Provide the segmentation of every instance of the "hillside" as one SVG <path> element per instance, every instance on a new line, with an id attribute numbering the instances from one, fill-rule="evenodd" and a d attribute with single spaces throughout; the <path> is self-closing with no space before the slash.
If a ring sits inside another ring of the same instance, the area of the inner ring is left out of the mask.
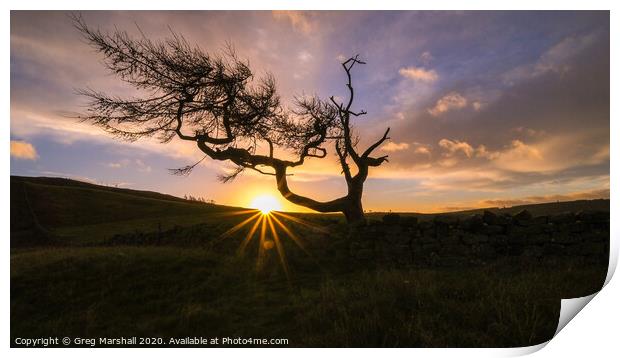
<path id="1" fill-rule="evenodd" d="M 63 178 L 27 177 L 11 176 L 11 235 L 12 243 L 21 246 L 17 240 L 40 241 L 45 237 L 60 237 L 65 241 L 75 237 L 82 241 L 95 241 L 113 234 L 142 229 L 154 230 L 177 225 L 190 225 L 206 221 L 215 214 L 238 211 L 238 208 L 192 201 L 154 192 L 107 187 Z"/>
<path id="2" fill-rule="evenodd" d="M 157 192 L 108 187 L 79 181 L 61 178 L 11 176 L 11 238 L 12 246 L 29 246 L 54 242 L 65 244 L 90 244 L 102 242 L 116 234 L 130 233 L 138 231 L 151 232 L 170 229 L 176 226 L 189 226 L 199 224 L 225 225 L 235 213 L 247 209 L 191 201 Z M 527 210 L 535 216 L 590 210 L 609 211 L 609 200 L 581 200 L 577 201 L 516 206 L 508 208 L 492 208 L 437 214 L 404 213 L 401 215 L 416 216 L 423 220 L 432 218 L 438 215 L 465 216 L 481 213 L 485 210 L 514 214 L 522 210 Z M 315 221 L 330 218 L 337 221 L 342 219 L 340 215 L 305 214 L 295 214 Z M 368 213 L 368 218 L 380 220 L 385 213 Z"/>

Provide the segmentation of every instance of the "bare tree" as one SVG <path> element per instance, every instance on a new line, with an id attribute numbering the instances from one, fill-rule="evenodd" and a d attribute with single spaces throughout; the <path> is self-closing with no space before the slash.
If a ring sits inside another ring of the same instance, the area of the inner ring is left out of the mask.
<path id="1" fill-rule="evenodd" d="M 78 91 L 91 99 L 85 114 L 79 116 L 82 120 L 101 127 L 110 133 L 128 141 L 154 136 L 164 144 L 176 137 L 182 140 L 194 142 L 207 158 L 235 163 L 235 171 L 219 178 L 224 182 L 228 182 L 247 169 L 275 177 L 278 190 L 288 201 L 319 212 L 342 212 L 349 223 L 365 222 L 362 201 L 363 185 L 368 176 L 369 167 L 377 167 L 387 160 L 387 156 L 373 157 L 372 152 L 388 139 L 389 127 L 380 139 L 362 151 L 357 149 L 359 140 L 352 132 L 351 118 L 366 115 L 365 111 L 355 112 L 352 108 L 354 97 L 351 72 L 355 65 L 364 64 L 357 55 L 341 63 L 347 77 L 348 99 L 341 103 L 332 96 L 327 101 L 316 97 L 296 97 L 295 109 L 286 111 L 280 102 L 274 78 L 270 75 L 255 79 L 248 63 L 240 60 L 230 45 L 221 55 L 208 54 L 196 46 L 192 46 L 181 36 L 174 33 L 165 41 L 155 42 L 143 36 L 135 38 L 120 30 L 108 33 L 88 27 L 81 17 L 74 16 L 74 24 L 90 45 L 103 55 L 105 65 L 113 74 L 139 91 L 144 96 L 133 98 L 121 98 L 89 89 Z M 332 145 L 346 181 L 348 190 L 346 195 L 330 201 L 322 202 L 291 192 L 287 180 L 287 170 L 304 164 L 308 158 L 326 158 L 328 145 Z M 188 174 L 198 163 L 172 171 L 176 174 Z M 276 157 L 275 150 L 285 153 L 285 158 Z M 353 172 L 350 163 L 354 164 L 357 171 Z"/>

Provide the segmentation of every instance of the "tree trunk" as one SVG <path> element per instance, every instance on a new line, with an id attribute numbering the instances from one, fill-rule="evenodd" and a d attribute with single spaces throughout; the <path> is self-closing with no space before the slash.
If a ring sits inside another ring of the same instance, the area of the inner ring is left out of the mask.
<path id="1" fill-rule="evenodd" d="M 339 212 L 343 213 L 348 224 L 351 225 L 362 225 L 366 223 L 365 217 L 362 204 L 363 179 L 352 180 L 348 182 L 348 193 L 347 195 L 331 201 L 325 202 L 316 201 L 307 197 L 295 194 L 289 189 L 286 177 L 286 166 L 275 166 L 277 185 L 278 190 L 284 198 L 290 202 L 322 213 Z"/>
<path id="2" fill-rule="evenodd" d="M 362 225 L 366 223 L 366 221 L 361 201 L 361 198 L 349 198 L 345 203 L 343 213 L 345 216 L 347 223 L 351 225 Z"/>

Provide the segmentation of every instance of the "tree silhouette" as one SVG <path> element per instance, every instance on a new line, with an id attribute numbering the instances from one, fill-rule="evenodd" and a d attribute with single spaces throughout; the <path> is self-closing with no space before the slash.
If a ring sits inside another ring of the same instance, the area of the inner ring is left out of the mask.
<path id="1" fill-rule="evenodd" d="M 359 138 L 353 134 L 351 119 L 365 115 L 365 111 L 353 112 L 354 90 L 352 83 L 352 70 L 355 65 L 364 64 L 357 55 L 341 63 L 347 77 L 348 99 L 341 103 L 332 96 L 327 101 L 316 97 L 295 97 L 295 109 L 286 110 L 280 101 L 273 76 L 269 74 L 261 78 L 255 78 L 247 62 L 240 60 L 230 45 L 222 54 L 209 54 L 196 46 L 192 46 L 180 35 L 173 33 L 170 38 L 156 43 L 143 35 L 135 38 L 120 30 L 109 33 L 88 27 L 81 17 L 73 16 L 74 25 L 90 45 L 103 55 L 105 65 L 110 72 L 142 93 L 142 97 L 123 98 L 88 89 L 80 90 L 80 94 L 89 97 L 91 101 L 80 119 L 101 127 L 110 133 L 128 141 L 154 136 L 164 144 L 176 137 L 182 140 L 195 142 L 206 158 L 235 163 L 236 170 L 219 178 L 224 182 L 228 182 L 247 169 L 275 177 L 277 188 L 284 198 L 293 203 L 320 212 L 342 212 L 349 223 L 365 222 L 362 201 L 363 185 L 368 176 L 369 167 L 377 167 L 387 160 L 387 156 L 373 157 L 372 152 L 388 139 L 389 127 L 382 137 L 363 151 L 357 149 Z M 291 192 L 287 181 L 287 170 L 304 164 L 308 158 L 326 158 L 328 145 L 332 145 L 347 184 L 347 194 L 334 200 L 323 202 Z M 175 174 L 188 175 L 199 162 L 179 169 L 171 170 Z M 351 162 L 355 165 L 356 173 L 352 173 Z M 282 153 L 283 157 L 276 156 L 276 150 Z"/>

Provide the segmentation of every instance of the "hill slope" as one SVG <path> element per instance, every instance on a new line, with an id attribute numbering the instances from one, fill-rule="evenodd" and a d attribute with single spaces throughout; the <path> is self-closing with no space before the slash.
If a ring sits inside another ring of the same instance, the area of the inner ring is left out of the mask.
<path id="1" fill-rule="evenodd" d="M 155 192 L 109 187 L 61 178 L 11 176 L 11 238 L 12 246 L 27 246 L 44 243 L 54 237 L 65 244 L 93 244 L 109 238 L 115 234 L 139 231 L 150 232 L 169 229 L 175 226 L 186 226 L 204 223 L 223 224 L 222 218 L 246 209 L 197 202 Z M 493 212 L 514 214 L 525 209 L 529 211 L 535 216 L 556 214 L 570 211 L 575 212 L 587 210 L 609 211 L 609 200 L 600 199 L 515 206 L 508 208 L 487 208 Z M 437 214 L 404 213 L 424 219 L 430 219 L 438 215 L 463 216 L 482 213 L 485 208 L 465 211 Z M 313 220 L 326 217 L 325 215 L 304 213 L 300 215 Z M 380 219 L 385 213 L 368 213 L 370 219 Z M 334 220 L 339 220 L 340 216 L 336 215 Z"/>
<path id="2" fill-rule="evenodd" d="M 169 195 L 152 192 L 107 187 L 61 178 L 25 177 L 11 176 L 11 231 L 12 243 L 19 244 L 14 240 L 26 240 L 30 235 L 35 242 L 40 242 L 43 236 L 81 237 L 80 240 L 96 241 L 111 234 L 146 228 L 153 230 L 174 225 L 193 224 L 204 221 L 213 214 L 231 212 L 241 210 L 238 208 L 190 201 Z"/>

